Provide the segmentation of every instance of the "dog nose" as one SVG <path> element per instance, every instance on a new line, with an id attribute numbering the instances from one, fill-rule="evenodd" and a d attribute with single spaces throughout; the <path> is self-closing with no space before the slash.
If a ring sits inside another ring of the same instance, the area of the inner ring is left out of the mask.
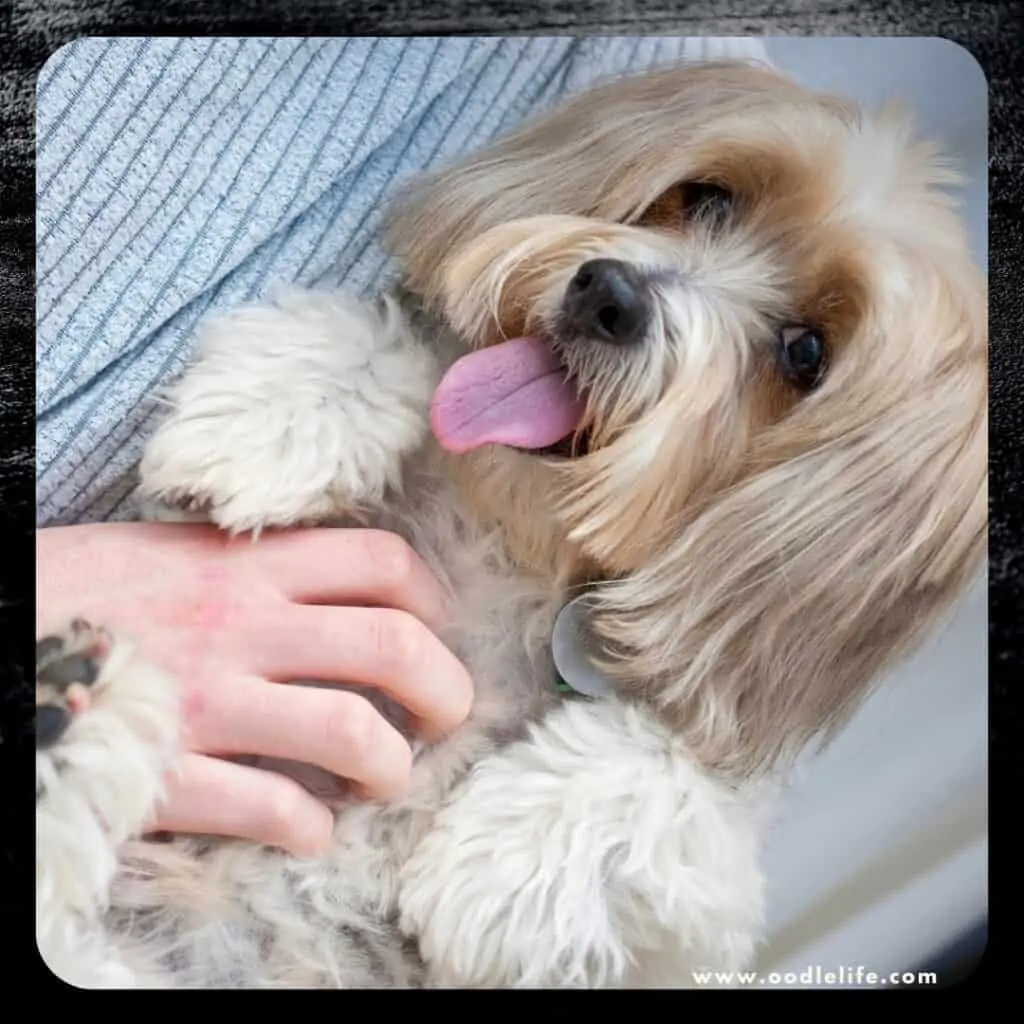
<path id="1" fill-rule="evenodd" d="M 570 331 L 620 345 L 634 344 L 642 340 L 650 313 L 650 299 L 645 285 L 638 271 L 629 263 L 613 259 L 595 259 L 581 264 L 568 286 L 564 303 L 565 324 Z"/>

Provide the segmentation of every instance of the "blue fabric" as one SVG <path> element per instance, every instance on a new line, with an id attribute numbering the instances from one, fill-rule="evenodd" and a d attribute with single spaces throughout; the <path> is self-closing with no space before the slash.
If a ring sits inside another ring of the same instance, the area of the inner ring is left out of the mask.
<path id="1" fill-rule="evenodd" d="M 649 38 L 378 39 L 82 39 L 54 53 L 40 74 L 37 96 L 37 505 L 40 525 L 129 516 L 132 474 L 155 407 L 149 395 L 184 366 L 197 320 L 211 310 L 257 297 L 281 280 L 368 291 L 380 285 L 389 265 L 376 237 L 382 198 L 411 174 L 485 143 L 531 113 L 609 73 L 689 57 L 737 51 L 759 56 L 759 42 Z"/>

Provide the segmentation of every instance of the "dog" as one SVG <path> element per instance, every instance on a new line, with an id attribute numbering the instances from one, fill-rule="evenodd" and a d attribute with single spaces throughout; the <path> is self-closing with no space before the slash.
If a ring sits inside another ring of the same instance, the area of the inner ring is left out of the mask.
<path id="1" fill-rule="evenodd" d="M 884 669 L 936 626 L 979 568 L 987 540 L 987 318 L 985 280 L 973 266 L 949 189 L 959 178 L 892 107 L 874 113 L 806 89 L 767 67 L 725 62 L 668 67 L 599 84 L 488 148 L 416 182 L 390 206 L 385 233 L 402 277 L 376 302 L 301 289 L 209 319 L 140 465 L 140 494 L 169 508 L 188 508 L 235 534 L 300 524 L 359 523 L 403 536 L 446 583 L 457 611 L 446 641 L 468 667 L 477 689 L 470 719 L 447 740 L 416 744 L 411 793 L 389 806 L 337 796 L 331 853 L 307 861 L 246 842 L 182 836 L 160 843 L 139 836 L 180 744 L 175 681 L 132 655 L 129 641 L 82 620 L 38 645 L 37 937 L 49 967 L 74 985 L 230 987 L 574 987 L 689 986 L 695 969 L 740 970 L 755 955 L 762 915 L 761 839 L 774 795 L 795 755 L 834 736 Z M 609 691 L 592 698 L 561 695 L 550 643 L 557 616 L 570 599 L 579 603 L 591 660 Z"/>

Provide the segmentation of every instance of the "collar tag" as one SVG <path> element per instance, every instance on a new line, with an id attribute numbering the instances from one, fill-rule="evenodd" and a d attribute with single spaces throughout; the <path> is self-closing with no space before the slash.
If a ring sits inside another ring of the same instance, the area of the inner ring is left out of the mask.
<path id="1" fill-rule="evenodd" d="M 588 656 L 586 632 L 584 620 L 584 597 L 578 597 L 566 604 L 559 612 L 555 619 L 552 636 L 552 653 L 555 666 L 560 678 L 557 688 L 560 692 L 574 693 L 591 698 L 600 698 L 613 694 L 612 683 L 593 666 Z"/>

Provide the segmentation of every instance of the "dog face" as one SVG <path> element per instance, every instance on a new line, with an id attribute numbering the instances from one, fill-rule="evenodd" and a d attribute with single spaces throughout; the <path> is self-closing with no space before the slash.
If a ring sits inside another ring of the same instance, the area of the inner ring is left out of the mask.
<path id="1" fill-rule="evenodd" d="M 574 561 L 569 574 L 592 582 L 593 620 L 604 670 L 628 693 L 657 707 L 708 764 L 743 775 L 766 768 L 845 716 L 885 664 L 912 643 L 959 594 L 983 554 L 986 528 L 986 297 L 943 185 L 956 182 L 892 109 L 871 117 L 833 98 L 813 94 L 765 69 L 719 64 L 668 69 L 595 89 L 480 155 L 425 181 L 393 215 L 391 237 L 411 284 L 476 353 L 455 364 L 435 398 L 434 429 L 442 444 L 463 455 L 474 490 L 498 495 L 494 515 L 540 562 L 555 547 Z"/>

